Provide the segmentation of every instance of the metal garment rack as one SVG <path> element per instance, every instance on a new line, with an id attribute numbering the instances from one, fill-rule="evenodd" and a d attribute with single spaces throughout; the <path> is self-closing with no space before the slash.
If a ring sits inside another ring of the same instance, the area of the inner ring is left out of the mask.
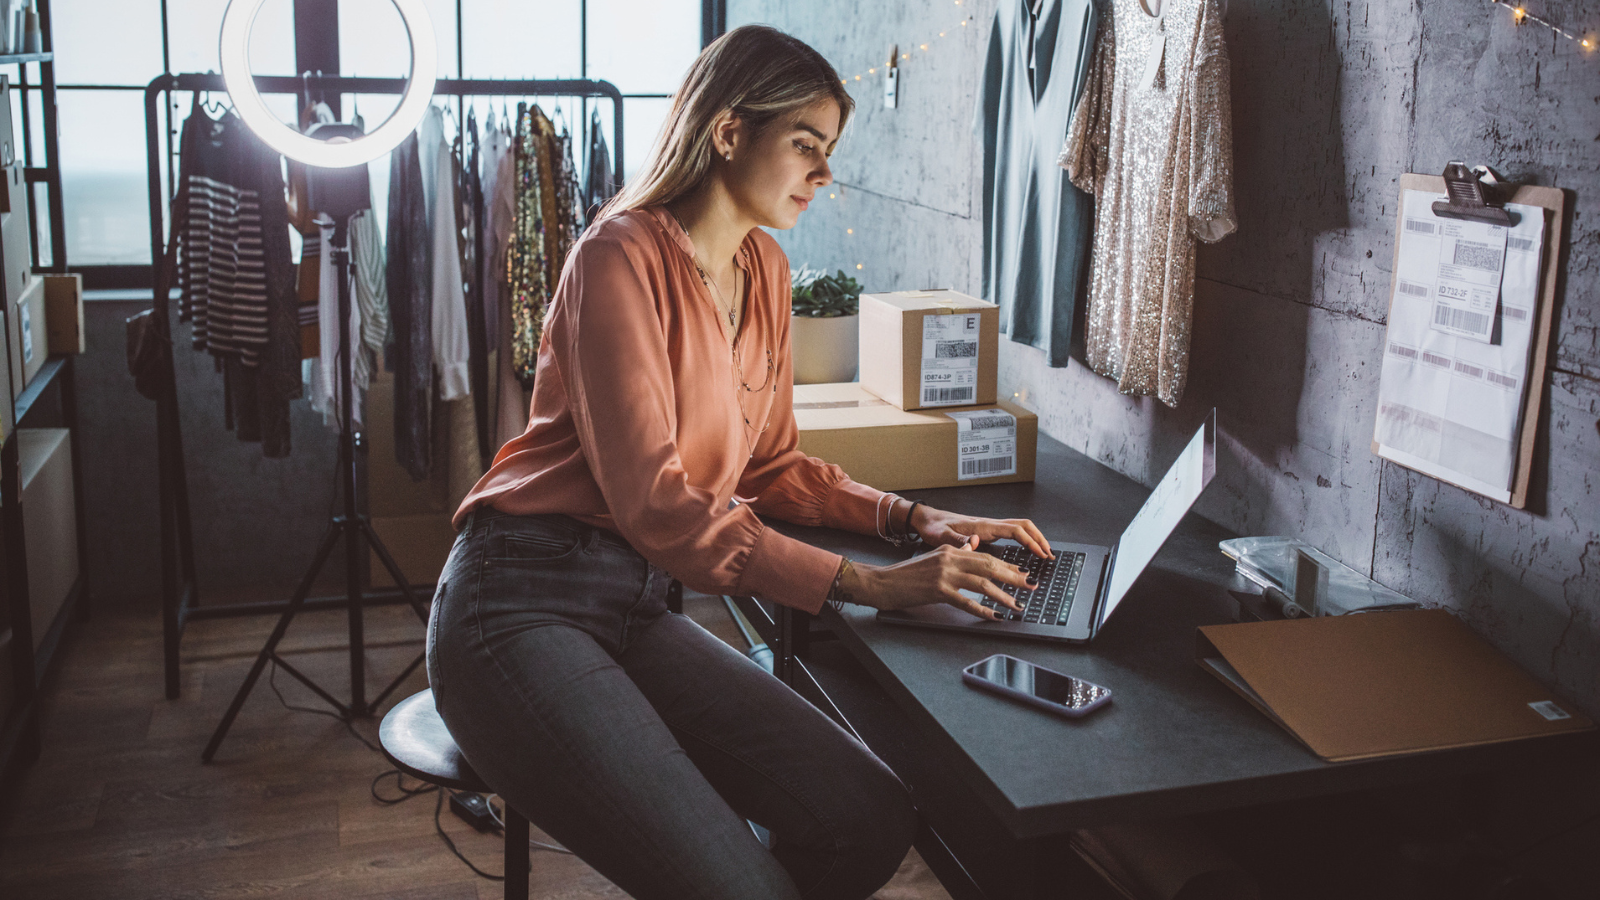
<path id="1" fill-rule="evenodd" d="M 156 401 L 160 513 L 165 689 L 167 699 L 177 699 L 180 692 L 179 654 L 182 636 L 189 620 L 284 613 L 289 601 L 200 606 L 175 371 L 167 372 L 162 396 Z M 435 84 L 434 95 L 457 98 L 458 104 L 472 97 L 561 97 L 610 99 L 613 109 L 614 182 L 620 187 L 623 174 L 624 125 L 622 95 L 612 83 L 596 80 L 439 79 Z M 158 75 L 145 89 L 145 108 L 151 257 L 156 271 L 163 256 L 169 199 L 162 190 L 161 97 L 176 92 L 226 92 L 222 77 L 212 73 Z M 320 76 L 259 76 L 254 79 L 261 93 L 295 94 L 402 94 L 407 82 L 403 79 Z M 343 596 L 307 599 L 302 609 L 346 608 Z M 376 601 L 403 599 L 399 589 L 364 591 L 365 598 Z"/>

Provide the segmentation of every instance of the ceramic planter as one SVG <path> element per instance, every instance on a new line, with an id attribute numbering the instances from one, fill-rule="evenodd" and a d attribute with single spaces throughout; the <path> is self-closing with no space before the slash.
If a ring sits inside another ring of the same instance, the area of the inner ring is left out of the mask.
<path id="1" fill-rule="evenodd" d="M 791 316 L 791 338 L 794 368 L 794 380 L 796 384 L 847 382 L 855 380 L 858 363 L 858 315 L 824 318 Z"/>

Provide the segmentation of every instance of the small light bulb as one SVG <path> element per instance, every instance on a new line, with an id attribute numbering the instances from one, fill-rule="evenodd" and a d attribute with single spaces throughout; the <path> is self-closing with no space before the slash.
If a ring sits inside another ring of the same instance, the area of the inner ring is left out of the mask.
<path id="1" fill-rule="evenodd" d="M 908 59 L 910 58 L 909 53 L 904 53 L 906 54 L 902 54 L 901 58 L 904 59 Z"/>
<path id="2" fill-rule="evenodd" d="M 856 74 L 855 78 L 856 82 L 861 80 L 861 76 Z"/>
<path id="3" fill-rule="evenodd" d="M 874 74 L 876 73 L 876 69 L 874 68 L 870 68 L 869 70 L 869 74 Z"/>
<path id="4" fill-rule="evenodd" d="M 928 50 L 928 44 L 922 44 L 921 43 L 920 48 L 925 51 Z"/>
<path id="5" fill-rule="evenodd" d="M 856 264 L 856 269 L 858 270 L 862 270 L 863 268 L 862 264 L 857 263 L 859 264 Z"/>
<path id="6" fill-rule="evenodd" d="M 853 235 L 853 228 L 849 229 L 847 229 L 847 234 Z"/>
<path id="7" fill-rule="evenodd" d="M 835 193 L 830 193 L 829 197 L 831 198 L 829 199 L 835 199 L 836 197 Z"/>
<path id="8" fill-rule="evenodd" d="M 938 36 L 941 37 L 941 38 L 945 36 L 945 32 L 940 32 Z"/>

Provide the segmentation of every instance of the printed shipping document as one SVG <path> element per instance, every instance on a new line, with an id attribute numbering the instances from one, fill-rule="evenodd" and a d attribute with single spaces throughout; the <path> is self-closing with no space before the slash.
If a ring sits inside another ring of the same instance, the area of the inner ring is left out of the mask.
<path id="1" fill-rule="evenodd" d="M 1430 205 L 1445 194 L 1405 190 L 1397 262 L 1381 375 L 1375 438 L 1382 457 L 1503 502 L 1510 502 L 1536 313 L 1545 210 L 1533 205 L 1506 204 L 1518 221 L 1510 228 L 1437 217 Z M 1499 274 L 1497 292 L 1489 284 L 1491 273 Z"/>

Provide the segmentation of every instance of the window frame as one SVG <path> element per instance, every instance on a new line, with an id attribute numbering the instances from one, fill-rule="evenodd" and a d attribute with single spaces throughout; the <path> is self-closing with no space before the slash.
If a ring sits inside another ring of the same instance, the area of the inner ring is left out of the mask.
<path id="1" fill-rule="evenodd" d="M 153 265 L 99 264 L 69 265 L 69 271 L 82 274 L 85 290 L 148 290 L 153 278 Z M 297 60 L 302 50 L 326 54 L 326 44 L 309 49 L 300 43 L 300 35 L 325 33 L 325 23 L 318 17 L 325 3 L 337 11 L 337 0 L 295 0 L 294 9 Z M 701 49 L 726 31 L 726 0 L 701 0 Z M 579 5 L 580 39 L 580 78 L 588 78 L 588 0 L 575 0 Z M 58 83 L 55 88 L 60 91 L 145 91 L 146 85 L 119 85 L 76 83 Z M 167 3 L 161 3 L 162 64 L 164 74 L 171 74 L 171 33 Z M 462 0 L 455 0 L 456 32 L 456 78 L 464 76 Z M 670 99 L 670 93 L 622 93 L 625 104 L 628 99 Z M 174 124 L 172 107 L 169 102 L 164 112 L 166 131 L 171 136 Z M 587 130 L 589 118 L 588 98 L 583 101 L 580 128 Z M 30 83 L 26 89 L 30 95 L 42 87 Z M 69 261 L 73 258 L 69 246 L 65 255 Z M 173 160 L 168 152 L 169 169 Z"/>

